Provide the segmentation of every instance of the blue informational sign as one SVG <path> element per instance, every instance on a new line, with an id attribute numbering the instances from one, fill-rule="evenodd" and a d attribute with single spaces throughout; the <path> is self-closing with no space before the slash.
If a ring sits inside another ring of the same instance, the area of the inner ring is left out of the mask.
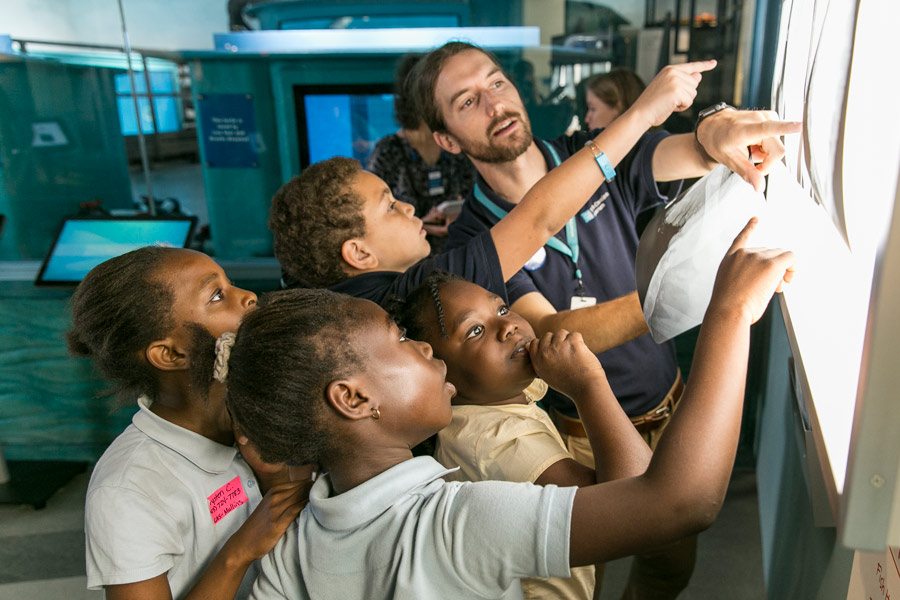
<path id="1" fill-rule="evenodd" d="M 198 111 L 206 166 L 210 168 L 250 168 L 259 166 L 259 147 L 258 134 L 255 124 L 253 98 L 248 94 L 207 94 L 198 96 Z"/>

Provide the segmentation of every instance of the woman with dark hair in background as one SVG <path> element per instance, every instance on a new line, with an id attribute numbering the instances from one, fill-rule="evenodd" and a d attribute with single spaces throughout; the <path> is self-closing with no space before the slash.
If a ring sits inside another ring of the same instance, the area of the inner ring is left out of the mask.
<path id="1" fill-rule="evenodd" d="M 591 77 L 585 81 L 585 99 L 586 103 L 585 126 L 588 131 L 606 127 L 633 104 L 646 87 L 640 77 L 632 70 L 622 67 L 617 67 L 609 72 Z M 674 113 L 658 128 L 673 133 L 689 133 L 693 131 L 693 121 L 678 113 Z"/>
<path id="2" fill-rule="evenodd" d="M 609 72 L 591 77 L 585 83 L 587 111 L 585 117 L 585 123 L 588 130 L 607 127 L 612 121 L 630 107 L 643 91 L 646 86 L 635 72 L 625 68 L 616 68 Z"/>

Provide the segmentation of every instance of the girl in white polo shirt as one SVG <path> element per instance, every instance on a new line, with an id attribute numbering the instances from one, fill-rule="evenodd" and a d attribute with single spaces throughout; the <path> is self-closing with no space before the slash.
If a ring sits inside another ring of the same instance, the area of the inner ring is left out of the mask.
<path id="1" fill-rule="evenodd" d="M 204 254 L 184 249 L 146 247 L 106 261 L 93 269 L 79 285 L 72 300 L 73 320 L 67 339 L 72 354 L 92 358 L 103 375 L 115 384 L 119 397 L 138 398 L 139 409 L 130 425 L 110 446 L 95 466 L 87 493 L 85 525 L 88 586 L 93 589 L 105 588 L 107 598 L 246 598 L 256 574 L 255 561 L 271 549 L 303 506 L 309 483 L 288 483 L 284 469 L 267 467 L 259 480 L 235 448 L 231 422 L 223 403 L 224 385 L 196 382 L 208 380 L 206 374 L 197 374 L 188 356 L 189 350 L 228 331 L 235 331 L 243 315 L 256 304 L 256 294 L 232 286 L 220 267 Z"/>
<path id="2" fill-rule="evenodd" d="M 776 251 L 743 249 L 752 226 L 747 225 L 723 261 L 699 339 L 687 393 L 643 475 L 577 488 L 505 482 L 445 482 L 448 471 L 429 456 L 413 457 L 411 448 L 449 424 L 454 386 L 446 382 L 446 367 L 426 343 L 411 341 L 376 304 L 322 290 L 296 290 L 274 293 L 244 319 L 232 347 L 223 342 L 218 357 L 227 366 L 228 404 L 243 432 L 255 443 L 264 462 L 320 463 L 324 474 L 312 487 L 308 506 L 272 552 L 263 559 L 253 598 L 521 598 L 520 577 L 568 577 L 570 567 L 602 562 L 665 544 L 709 526 L 724 499 L 739 435 L 750 326 L 762 314 L 770 298 L 793 273 L 793 254 Z M 531 342 L 527 349 L 539 375 L 546 366 L 576 362 L 577 345 L 556 334 Z M 605 435 L 614 437 L 633 427 L 627 419 L 611 419 Z M 602 396 L 596 410 L 621 410 L 614 398 Z M 599 379 L 587 377 L 579 385 L 595 385 Z"/>

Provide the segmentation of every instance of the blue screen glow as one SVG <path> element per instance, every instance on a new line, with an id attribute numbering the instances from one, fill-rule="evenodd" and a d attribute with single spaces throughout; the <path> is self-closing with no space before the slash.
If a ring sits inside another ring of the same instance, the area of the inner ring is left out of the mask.
<path id="1" fill-rule="evenodd" d="M 303 97 L 308 151 L 310 164 L 336 156 L 353 157 L 365 163 L 375 144 L 380 138 L 396 132 L 400 128 L 393 116 L 393 96 L 389 94 L 308 94 Z"/>
<path id="2" fill-rule="evenodd" d="M 95 266 L 108 259 L 141 247 L 151 245 L 183 247 L 187 244 L 192 224 L 192 220 L 133 220 L 129 219 L 113 220 L 73 220 L 66 221 L 46 261 L 40 280 L 47 282 L 78 282 Z"/>

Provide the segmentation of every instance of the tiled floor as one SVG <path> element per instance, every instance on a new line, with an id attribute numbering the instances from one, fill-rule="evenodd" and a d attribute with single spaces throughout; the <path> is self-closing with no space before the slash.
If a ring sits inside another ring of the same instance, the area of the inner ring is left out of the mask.
<path id="1" fill-rule="evenodd" d="M 84 572 L 83 504 L 89 473 L 79 474 L 55 494 L 41 511 L 28 506 L 0 506 L 0 600 L 74 600 L 103 598 L 102 593 L 87 591 Z M 697 568 L 688 589 L 680 596 L 680 600 L 756 600 L 764 597 L 754 471 L 742 469 L 735 471 L 723 509 L 716 523 L 699 537 Z M 617 600 L 625 581 L 629 566 L 629 558 L 607 564 L 601 600 Z"/>
<path id="2" fill-rule="evenodd" d="M 0 600 L 74 600 L 103 598 L 102 592 L 87 591 L 84 566 L 83 507 L 89 472 L 78 475 L 58 491 L 40 511 L 29 505 L 0 505 Z"/>

